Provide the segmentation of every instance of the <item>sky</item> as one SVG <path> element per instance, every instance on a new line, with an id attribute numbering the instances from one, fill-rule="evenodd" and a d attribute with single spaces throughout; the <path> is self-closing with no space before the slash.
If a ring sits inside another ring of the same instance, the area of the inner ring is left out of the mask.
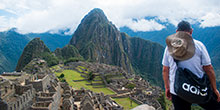
<path id="1" fill-rule="evenodd" d="M 166 28 L 166 25 L 160 22 L 168 22 L 176 26 L 181 20 L 186 20 L 193 24 L 194 23 L 199 22 L 201 28 L 207 27 L 220 26 L 220 0 L 0 0 L 0 31 L 5 31 L 11 28 L 16 28 L 21 33 L 40 33 L 50 31 L 56 32 L 61 29 L 71 29 L 71 33 L 75 31 L 80 22 L 85 15 L 94 8 L 99 8 L 103 10 L 109 20 L 119 28 L 124 26 L 128 27 L 134 31 L 151 31 L 160 30 Z M 153 17 L 156 19 L 144 19 L 147 17 Z"/>

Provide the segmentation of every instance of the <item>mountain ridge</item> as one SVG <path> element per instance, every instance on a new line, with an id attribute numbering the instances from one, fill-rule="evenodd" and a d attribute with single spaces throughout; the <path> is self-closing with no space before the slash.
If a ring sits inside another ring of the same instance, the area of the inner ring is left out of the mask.
<path id="1" fill-rule="evenodd" d="M 112 65 L 116 65 L 122 67 L 126 70 L 131 73 L 136 73 L 141 74 L 144 78 L 149 80 L 158 85 L 162 86 L 162 81 L 157 82 L 157 79 L 162 80 L 161 70 L 162 68 L 160 61 L 162 58 L 163 47 L 156 43 L 152 43 L 151 41 L 147 41 L 140 38 L 133 38 L 124 33 L 121 33 L 116 27 L 116 26 L 109 21 L 102 10 L 96 8 L 91 11 L 84 17 L 73 35 L 72 39 L 71 39 L 69 44 L 75 46 L 79 51 L 82 56 L 87 60 L 91 60 L 96 62 L 109 64 Z"/>

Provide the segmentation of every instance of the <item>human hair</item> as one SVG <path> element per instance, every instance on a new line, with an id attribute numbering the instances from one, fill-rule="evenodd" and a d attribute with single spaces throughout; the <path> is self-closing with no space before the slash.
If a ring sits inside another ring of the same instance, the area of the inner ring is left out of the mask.
<path id="1" fill-rule="evenodd" d="M 192 28 L 189 22 L 182 20 L 184 21 L 179 22 L 177 26 L 177 31 L 184 31 L 189 32 L 193 29 Z"/>

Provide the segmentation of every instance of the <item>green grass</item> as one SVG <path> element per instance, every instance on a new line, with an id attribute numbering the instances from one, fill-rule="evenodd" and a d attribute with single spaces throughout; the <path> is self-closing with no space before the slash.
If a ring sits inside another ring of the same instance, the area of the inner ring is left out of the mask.
<path id="1" fill-rule="evenodd" d="M 86 68 L 82 66 L 78 66 L 79 68 L 86 69 Z"/>
<path id="2" fill-rule="evenodd" d="M 59 73 L 54 73 L 58 76 L 60 76 L 61 73 L 65 74 L 64 75 L 64 77 L 69 84 L 71 86 L 75 89 L 81 89 L 82 87 L 86 89 L 88 89 L 92 91 L 100 93 L 101 92 L 102 92 L 106 95 L 111 94 L 115 94 L 114 92 L 107 88 L 94 88 L 90 85 L 86 85 L 86 84 L 90 84 L 90 82 L 86 81 L 75 82 L 71 80 L 78 80 L 85 79 L 79 75 L 81 74 L 73 70 L 64 70 L 63 72 Z"/>
<path id="3" fill-rule="evenodd" d="M 83 72 L 83 70 L 79 67 L 75 68 L 80 72 Z"/>
<path id="4" fill-rule="evenodd" d="M 64 65 L 59 64 L 61 65 L 57 65 L 50 67 L 50 69 L 59 70 L 60 70 L 60 67 Z"/>
<path id="5" fill-rule="evenodd" d="M 172 102 L 165 97 L 166 109 L 166 110 L 170 110 L 172 106 Z"/>
<path id="6" fill-rule="evenodd" d="M 136 107 L 137 106 L 139 105 L 133 101 L 129 98 L 113 98 L 113 100 L 114 100 L 119 104 L 124 107 L 124 110 L 129 110 Z M 132 101 L 132 105 L 131 107 L 131 103 Z"/>
<path id="7" fill-rule="evenodd" d="M 97 76 L 93 79 L 96 80 L 101 80 L 101 77 L 99 76 Z"/>
<path id="8" fill-rule="evenodd" d="M 132 78 L 128 79 L 129 81 L 133 81 L 134 80 L 133 76 Z"/>
<path id="9" fill-rule="evenodd" d="M 82 69 L 86 69 L 86 68 L 82 66 L 79 66 L 75 68 L 80 72 L 89 73 L 87 69 L 87 71 L 83 71 Z"/>
<path id="10" fill-rule="evenodd" d="M 81 89 L 82 87 L 86 89 L 93 90 L 91 91 L 99 93 L 102 92 L 106 95 L 115 94 L 114 92 L 109 89 L 104 87 L 102 88 L 93 88 L 93 86 L 89 85 L 85 85 L 88 84 L 90 84 L 90 82 L 86 81 L 75 82 L 71 80 L 78 80 L 85 79 L 79 75 L 81 74 L 73 70 L 63 70 L 65 71 L 58 73 L 54 73 L 57 75 L 55 76 L 60 76 L 60 74 L 64 73 L 64 77 L 69 84 L 71 86 L 75 89 Z M 124 107 L 124 110 L 129 110 L 139 105 L 136 103 L 129 98 L 113 98 L 113 100 L 114 100 L 119 104 Z M 94 83 L 98 83 L 103 81 L 91 81 Z M 94 86 L 94 87 L 103 86 L 105 85 L 97 85 L 99 86 Z M 99 77 L 97 77 L 97 79 L 102 79 Z M 132 102 L 132 106 L 129 104 L 131 104 L 131 100 Z"/>

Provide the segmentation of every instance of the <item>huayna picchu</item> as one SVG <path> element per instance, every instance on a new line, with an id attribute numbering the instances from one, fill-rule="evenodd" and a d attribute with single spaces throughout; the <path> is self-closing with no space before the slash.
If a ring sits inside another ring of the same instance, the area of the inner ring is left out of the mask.
<path id="1" fill-rule="evenodd" d="M 86 60 L 109 64 L 112 65 L 116 65 L 122 67 L 130 73 L 136 73 L 141 75 L 147 80 L 148 80 L 154 84 L 162 86 L 162 77 L 161 72 L 162 68 L 161 61 L 164 48 L 161 45 L 145 40 L 139 38 L 131 37 L 124 33 L 121 33 L 107 18 L 104 13 L 101 9 L 94 9 L 86 15 L 83 19 L 73 35 L 72 39 L 71 39 L 69 44 L 74 46 L 78 49 L 80 53 Z"/>
<path id="2" fill-rule="evenodd" d="M 107 18 L 101 9 L 95 8 L 84 17 L 70 40 L 69 44 L 62 48 L 58 48 L 52 53 L 40 38 L 36 38 L 30 41 L 26 46 L 18 62 L 16 69 L 17 72 L 3 73 L 0 77 L 0 94 L 1 98 L 0 102 L 0 106 L 7 110 L 127 110 L 132 109 L 139 105 L 146 104 L 146 106 L 152 109 L 159 110 L 165 109 L 164 102 L 165 104 L 163 93 L 160 87 L 162 87 L 162 77 L 161 72 L 162 68 L 161 63 L 163 48 L 160 44 L 155 43 L 135 37 L 130 37 L 125 33 L 121 33 Z"/>

